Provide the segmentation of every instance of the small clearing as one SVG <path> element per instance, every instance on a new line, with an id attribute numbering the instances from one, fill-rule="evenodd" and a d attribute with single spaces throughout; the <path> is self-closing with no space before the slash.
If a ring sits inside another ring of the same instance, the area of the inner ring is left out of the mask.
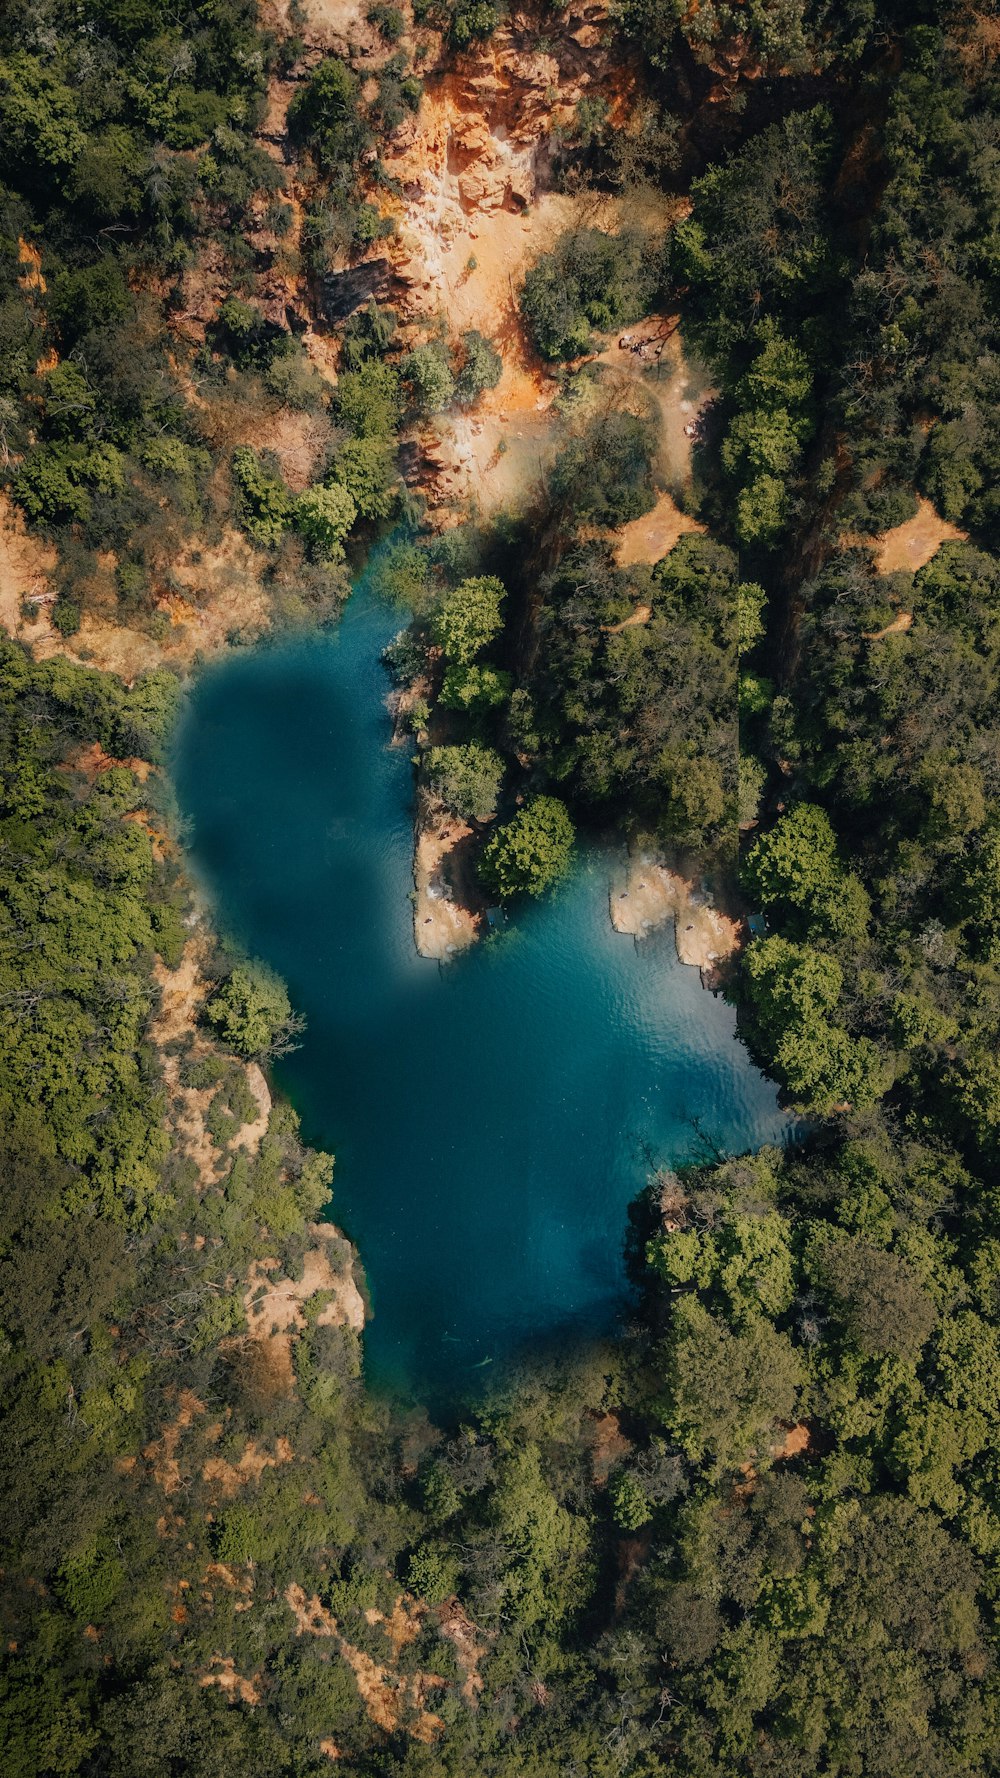
<path id="1" fill-rule="evenodd" d="M 246 1065 L 246 1076 L 248 1085 L 256 1103 L 258 1111 L 257 1119 L 243 1126 L 233 1140 L 233 1148 L 242 1148 L 251 1158 L 256 1157 L 263 1139 L 266 1134 L 272 1109 L 272 1098 L 264 1074 L 257 1063 L 253 1062 Z"/>
<path id="2" fill-rule="evenodd" d="M 905 633 L 911 628 L 914 620 L 912 612 L 900 612 L 891 622 L 876 632 L 864 632 L 864 640 L 879 641 L 890 635 Z"/>
<path id="3" fill-rule="evenodd" d="M 631 627 L 641 627 L 648 623 L 652 615 L 652 606 L 647 603 L 639 603 L 631 614 L 626 618 L 617 623 L 609 625 L 602 625 L 601 629 L 608 634 L 617 634 Z"/>
<path id="4" fill-rule="evenodd" d="M 285 1435 L 277 1437 L 274 1453 L 269 1453 L 258 1448 L 255 1440 L 250 1440 L 237 1463 L 233 1464 L 220 1457 L 210 1457 L 202 1467 L 202 1477 L 204 1481 L 215 1484 L 222 1499 L 233 1498 L 246 1483 L 258 1481 L 266 1469 L 274 1468 L 293 1461 L 294 1454 L 290 1442 Z"/>
<path id="5" fill-rule="evenodd" d="M 315 1325 L 345 1326 L 360 1333 L 365 1319 L 364 1303 L 351 1271 L 353 1251 L 332 1224 L 307 1224 L 307 1232 L 316 1244 L 304 1254 L 302 1276 L 297 1280 L 277 1276 L 280 1261 L 274 1257 L 251 1261 L 243 1300 L 251 1338 L 267 1340 L 272 1334 L 303 1330 L 307 1324 L 303 1306 L 320 1291 L 329 1297 L 316 1318 Z"/>
<path id="6" fill-rule="evenodd" d="M 234 1658 L 215 1654 L 210 1658 L 209 1670 L 201 1676 L 200 1683 L 201 1687 L 218 1686 L 229 1695 L 248 1705 L 258 1705 L 261 1699 L 261 1674 L 257 1674 L 251 1679 L 236 1673 Z"/>
<path id="7" fill-rule="evenodd" d="M 430 1691 L 446 1689 L 447 1682 L 442 1676 L 424 1672 L 402 1675 L 375 1661 L 372 1656 L 348 1642 L 340 1632 L 336 1619 L 315 1594 L 310 1598 L 299 1584 L 292 1582 L 286 1590 L 285 1599 L 296 1620 L 296 1633 L 334 1639 L 339 1653 L 354 1675 L 356 1685 L 372 1722 L 390 1735 L 402 1728 L 415 1740 L 428 1744 L 434 1741 L 444 1728 L 443 1720 L 425 1707 Z"/>
<path id="8" fill-rule="evenodd" d="M 420 1635 L 427 1612 L 427 1605 L 407 1594 L 400 1594 L 394 1603 L 391 1613 L 388 1617 L 376 1607 L 367 1608 L 364 1615 L 370 1626 L 380 1626 L 391 1647 L 394 1660 L 398 1660 L 399 1653 Z"/>
<path id="9" fill-rule="evenodd" d="M 48 629 L 47 622 L 27 623 L 22 616 L 22 601 L 52 599 L 50 579 L 57 563 L 56 550 L 28 532 L 21 511 L 4 491 L 0 491 L 0 623 L 9 635 L 30 642 Z"/>
<path id="10" fill-rule="evenodd" d="M 468 1704 L 474 1706 L 483 1687 L 483 1680 L 477 1668 L 487 1654 L 486 1635 L 479 1630 L 457 1598 L 453 1597 L 437 1607 L 439 1633 L 452 1644 L 459 1665 L 464 1675 L 460 1693 Z"/>
<path id="11" fill-rule="evenodd" d="M 966 541 L 969 534 L 940 517 L 930 501 L 921 495 L 917 495 L 917 511 L 912 518 L 874 537 L 853 533 L 845 533 L 840 540 L 842 548 L 871 548 L 874 552 L 875 565 L 878 571 L 885 574 L 902 571 L 915 572 L 931 560 L 943 543 L 950 541 Z"/>
<path id="12" fill-rule="evenodd" d="M 182 1478 L 177 1452 L 184 1432 L 189 1429 L 195 1420 L 207 1412 L 206 1405 L 189 1389 L 182 1389 L 177 1397 L 177 1413 L 175 1419 L 162 1429 L 160 1435 L 145 1446 L 142 1455 L 150 1467 L 153 1478 L 166 1494 L 171 1494 L 181 1486 Z"/>
<path id="13" fill-rule="evenodd" d="M 704 532 L 705 527 L 678 507 L 672 495 L 666 491 L 661 491 L 651 511 L 627 523 L 617 532 L 615 540 L 615 558 L 620 567 L 643 563 L 655 564 L 668 554 L 683 535 L 694 532 Z"/>
<path id="14" fill-rule="evenodd" d="M 591 1461 L 593 1484 L 598 1487 L 606 1487 L 612 1470 L 630 1454 L 634 1447 L 632 1442 L 622 1431 L 619 1417 L 613 1411 L 592 1415 L 593 1433 Z"/>

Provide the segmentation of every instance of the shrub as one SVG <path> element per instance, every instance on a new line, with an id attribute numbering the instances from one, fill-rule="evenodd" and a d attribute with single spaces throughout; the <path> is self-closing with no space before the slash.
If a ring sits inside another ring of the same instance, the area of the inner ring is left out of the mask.
<path id="1" fill-rule="evenodd" d="M 448 406 L 455 394 L 455 384 L 445 347 L 438 342 L 430 342 L 413 350 L 402 360 L 400 368 L 402 376 L 410 392 L 411 401 L 418 413 L 428 415 L 441 411 Z"/>
<path id="2" fill-rule="evenodd" d="M 239 515 L 244 528 L 254 541 L 265 546 L 276 545 L 291 520 L 294 507 L 293 498 L 283 481 L 265 472 L 256 454 L 250 447 L 243 446 L 234 451 L 232 463 Z"/>
<path id="3" fill-rule="evenodd" d="M 336 409 L 338 422 L 348 431 L 359 437 L 385 437 L 395 433 L 400 419 L 400 383 L 398 371 L 379 359 L 370 359 L 357 369 L 340 376 L 336 391 Z"/>
<path id="4" fill-rule="evenodd" d="M 460 337 L 460 364 L 455 380 L 455 398 L 460 405 L 471 406 L 485 390 L 494 388 L 499 383 L 503 369 L 502 357 L 492 343 L 476 330 L 469 330 Z"/>
<path id="5" fill-rule="evenodd" d="M 262 964 L 254 962 L 236 966 L 230 976 L 206 1005 L 206 1017 L 222 1039 L 242 1056 L 249 1057 L 278 1053 L 285 1048 L 296 1024 L 284 985 L 276 975 Z"/>
<path id="6" fill-rule="evenodd" d="M 356 505 L 358 513 L 365 519 L 382 519 L 388 517 L 396 504 L 400 481 L 396 469 L 396 444 L 393 438 L 373 436 L 349 440 L 339 451 L 330 478 L 348 490 Z"/>
<path id="7" fill-rule="evenodd" d="M 445 675 L 439 700 L 443 707 L 463 711 L 469 714 L 485 714 L 504 705 L 510 697 L 512 682 L 510 674 L 488 666 L 474 664 L 467 667 L 455 665 L 449 667 Z"/>
<path id="8" fill-rule="evenodd" d="M 621 525 L 653 508 L 652 463 L 656 440 L 650 423 L 630 413 L 612 411 L 591 422 L 586 431 L 566 444 L 555 460 L 549 481 L 553 498 L 571 514 L 609 526 Z"/>

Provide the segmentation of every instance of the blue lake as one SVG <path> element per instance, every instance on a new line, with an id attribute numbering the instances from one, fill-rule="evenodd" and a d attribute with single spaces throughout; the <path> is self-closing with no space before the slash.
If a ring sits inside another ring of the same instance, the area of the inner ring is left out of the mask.
<path id="1" fill-rule="evenodd" d="M 677 962 L 669 931 L 636 944 L 612 931 L 608 915 L 609 853 L 585 848 L 572 880 L 548 902 L 524 909 L 504 932 L 444 969 L 417 956 L 412 943 L 411 767 L 407 748 L 391 748 L 381 651 L 400 619 L 360 589 L 335 633 L 230 655 L 199 678 L 178 736 L 174 766 L 181 807 L 189 820 L 193 861 L 223 931 L 279 971 L 308 1023 L 301 1048 L 279 1064 L 276 1078 L 301 1115 L 305 1139 L 337 1155 L 333 1217 L 356 1243 L 367 1271 L 374 1313 L 365 1336 L 369 1379 L 419 1393 L 464 1392 L 506 1359 L 561 1335 L 605 1334 L 626 1303 L 623 1250 L 628 1208 L 653 1166 L 780 1142 L 790 1134 L 773 1086 L 753 1067 L 736 1036 L 734 1012 Z"/>

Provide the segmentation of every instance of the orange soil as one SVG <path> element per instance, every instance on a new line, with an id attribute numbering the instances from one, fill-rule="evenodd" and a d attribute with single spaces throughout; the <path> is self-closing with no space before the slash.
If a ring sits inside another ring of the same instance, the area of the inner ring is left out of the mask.
<path id="1" fill-rule="evenodd" d="M 317 1292 L 329 1293 L 330 1298 L 316 1318 L 316 1325 L 346 1326 L 360 1332 L 364 1324 L 364 1304 L 348 1264 L 337 1271 L 331 1262 L 329 1244 L 343 1239 L 331 1224 L 308 1224 L 308 1232 L 318 1244 L 304 1254 L 302 1277 L 298 1280 L 274 1276 L 280 1265 L 276 1257 L 252 1261 L 248 1273 L 244 1301 L 250 1335 L 257 1339 L 268 1339 L 272 1334 L 304 1329 L 308 1323 L 302 1307 Z M 258 1295 L 262 1284 L 266 1286 L 264 1294 Z"/>
<path id="2" fill-rule="evenodd" d="M 863 633 L 866 640 L 879 641 L 890 635 L 904 633 L 911 628 L 914 620 L 913 614 L 906 612 L 900 612 L 891 622 L 877 632 L 869 632 Z"/>
<path id="3" fill-rule="evenodd" d="M 615 624 L 600 626 L 604 632 L 610 634 L 617 634 L 631 627 L 641 627 L 648 623 L 652 615 L 652 606 L 647 603 L 639 603 L 628 617 Z"/>
<path id="4" fill-rule="evenodd" d="M 593 1416 L 592 1477 L 595 1486 L 605 1486 L 612 1469 L 626 1457 L 633 1448 L 632 1442 L 622 1432 L 619 1418 L 614 1412 L 608 1412 Z"/>
<path id="5" fill-rule="evenodd" d="M 41 271 L 42 256 L 39 248 L 19 237 L 18 242 L 18 260 L 22 269 L 18 281 L 24 290 L 36 290 L 43 295 L 47 288 L 45 279 Z"/>
<path id="6" fill-rule="evenodd" d="M 30 641 L 47 630 L 47 622 L 28 624 L 21 617 L 21 605 L 24 598 L 51 597 L 50 578 L 56 564 L 56 553 L 53 547 L 27 532 L 22 513 L 6 492 L 0 491 L 0 623 L 9 635 Z"/>
<path id="7" fill-rule="evenodd" d="M 683 963 L 709 973 L 740 946 L 740 923 L 714 906 L 690 879 L 671 869 L 649 850 L 631 850 L 610 889 L 611 918 L 614 929 L 638 940 L 673 919 L 678 959 Z"/>
<path id="8" fill-rule="evenodd" d="M 917 512 L 911 519 L 872 538 L 853 533 L 845 533 L 840 540 L 843 548 L 869 547 L 874 549 L 875 566 L 880 573 L 903 571 L 915 572 L 931 560 L 943 543 L 950 541 L 967 541 L 968 534 L 939 516 L 930 501 L 917 494 Z"/>
<path id="9" fill-rule="evenodd" d="M 201 1676 L 200 1683 L 202 1687 L 218 1686 L 228 1694 L 249 1705 L 259 1704 L 261 1696 L 260 1688 L 261 1676 L 258 1672 L 251 1680 L 236 1673 L 234 1658 L 215 1654 L 210 1658 L 210 1670 Z"/>
<path id="10" fill-rule="evenodd" d="M 387 1617 L 376 1607 L 368 1608 L 364 1614 L 367 1622 L 373 1627 L 377 1625 L 381 1627 L 391 1647 L 393 1658 L 397 1661 L 401 1651 L 420 1635 L 427 1612 L 427 1605 L 407 1594 L 400 1594 L 394 1603 L 391 1614 Z"/>
<path id="11" fill-rule="evenodd" d="M 483 919 L 468 903 L 475 898 L 475 888 L 462 869 L 462 846 L 473 837 L 473 828 L 423 794 L 417 816 L 414 864 L 414 939 L 419 955 L 445 963 L 475 942 Z"/>
<path id="12" fill-rule="evenodd" d="M 336 1620 L 315 1594 L 310 1598 L 299 1584 L 292 1582 L 286 1590 L 285 1598 L 296 1620 L 296 1633 L 335 1639 L 340 1655 L 350 1668 L 371 1720 L 387 1733 L 395 1733 L 401 1726 L 415 1740 L 430 1744 L 444 1728 L 442 1719 L 425 1708 L 428 1692 L 445 1687 L 446 1681 L 439 1675 L 428 1673 L 401 1675 L 376 1662 L 371 1656 L 351 1644 L 341 1635 Z"/>
<path id="13" fill-rule="evenodd" d="M 108 755 L 98 741 L 85 746 L 81 745 L 68 755 L 65 765 L 67 769 L 82 772 L 91 783 L 101 774 L 116 767 L 126 767 L 142 783 L 146 782 L 154 768 L 149 761 L 135 757 L 119 759 Z"/>
<path id="14" fill-rule="evenodd" d="M 473 1707 L 484 1685 L 478 1667 L 488 1651 L 484 1640 L 479 1640 L 483 1633 L 479 1631 L 457 1598 L 451 1598 L 438 1607 L 438 1628 L 441 1635 L 451 1642 L 464 1676 L 460 1694 Z"/>
<path id="15" fill-rule="evenodd" d="M 289 1440 L 283 1435 L 278 1437 L 273 1454 L 258 1449 L 255 1441 L 251 1440 L 235 1465 L 219 1457 L 208 1458 L 202 1469 L 203 1481 L 217 1483 L 221 1498 L 232 1498 L 248 1482 L 259 1480 L 265 1469 L 276 1467 L 292 1461 L 294 1456 Z"/>
<path id="16" fill-rule="evenodd" d="M 143 1457 L 150 1466 L 153 1478 L 166 1494 L 170 1494 L 179 1488 L 182 1480 L 177 1453 L 183 1432 L 190 1427 L 195 1419 L 207 1412 L 206 1406 L 190 1389 L 182 1389 L 177 1397 L 178 1411 L 175 1419 L 162 1429 L 159 1437 L 149 1442 L 143 1450 Z"/>
<path id="17" fill-rule="evenodd" d="M 705 527 L 689 515 L 681 511 L 669 492 L 663 491 L 659 495 L 655 506 L 650 512 L 628 523 L 618 531 L 615 544 L 615 558 L 619 565 L 626 566 L 641 563 L 656 563 L 669 553 L 682 536 L 691 532 L 703 532 Z"/>

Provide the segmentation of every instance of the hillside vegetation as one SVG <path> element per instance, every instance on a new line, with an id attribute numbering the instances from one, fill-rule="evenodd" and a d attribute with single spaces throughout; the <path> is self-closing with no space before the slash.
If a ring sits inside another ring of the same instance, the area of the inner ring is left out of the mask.
<path id="1" fill-rule="evenodd" d="M 283 984 L 218 943 L 192 902 L 164 758 L 181 691 L 172 671 L 121 679 L 6 639 L 0 647 L 0 1363 L 3 1381 L 0 1744 L 10 1778 L 219 1778 L 222 1773 L 469 1778 L 994 1778 L 1000 1768 L 1000 1196 L 1000 535 L 996 499 L 1000 23 L 988 8 L 754 1 L 694 8 L 626 0 L 612 26 L 639 84 L 625 130 L 594 112 L 560 145 L 562 176 L 599 187 L 653 179 L 691 202 L 664 240 L 589 234 L 557 241 L 514 294 L 545 358 L 561 367 L 561 443 L 530 513 L 428 536 L 402 479 L 399 433 L 496 382 L 490 342 L 410 337 L 388 305 L 364 297 L 336 326 L 337 380 L 321 374 L 268 282 L 294 227 L 296 304 L 380 250 L 379 142 L 421 104 L 409 14 L 371 9 L 386 52 L 375 75 L 271 32 L 243 0 L 169 9 L 158 0 L 12 0 L 0 25 L 0 446 L 6 494 L 56 558 L 55 630 L 72 641 L 89 615 L 163 632 L 178 555 L 240 527 L 279 621 L 329 617 L 349 588 L 345 550 L 396 524 L 380 577 L 412 619 L 390 652 L 409 697 L 420 784 L 474 826 L 484 890 L 506 901 L 548 892 L 584 829 L 641 831 L 733 875 L 760 922 L 726 984 L 752 1053 L 808 1121 L 800 1147 L 653 1171 L 628 1231 L 636 1300 L 622 1336 L 524 1368 L 443 1425 L 365 1390 L 355 1256 L 328 1222 L 333 1161 L 305 1148 L 265 1069 L 299 1034 Z M 654 303 L 675 312 L 719 391 L 699 430 L 684 504 L 702 526 L 656 563 L 619 565 L 616 534 L 660 496 L 656 424 L 579 359 Z M 886 534 L 913 516 L 919 493 L 957 533 L 913 568 L 879 571 Z M 500 8 L 464 1 L 417 11 L 444 58 L 490 38 Z M 270 78 L 295 71 L 288 138 L 303 215 L 259 136 Z M 308 471 L 270 447 L 289 413 L 317 421 Z"/>

